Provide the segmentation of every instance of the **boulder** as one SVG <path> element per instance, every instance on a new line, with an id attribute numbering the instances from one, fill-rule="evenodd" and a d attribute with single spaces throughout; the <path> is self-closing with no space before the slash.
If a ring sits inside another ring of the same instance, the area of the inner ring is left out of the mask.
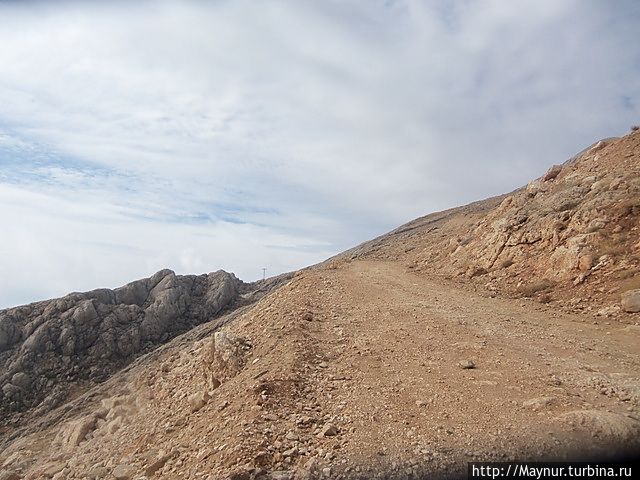
<path id="1" fill-rule="evenodd" d="M 623 293 L 621 302 L 622 308 L 625 312 L 634 313 L 640 312 L 640 289 L 634 289 Z"/>
<path id="2" fill-rule="evenodd" d="M 560 174 L 562 170 L 562 166 L 560 165 L 553 165 L 545 174 L 542 179 L 544 182 L 549 181 L 554 179 Z"/>
<path id="3" fill-rule="evenodd" d="M 244 367 L 248 351 L 251 349 L 251 344 L 248 340 L 224 331 L 217 331 L 214 335 L 208 349 L 205 349 L 205 368 L 204 375 L 211 387 L 216 387 L 220 385 L 220 381 L 233 377 Z"/>
<path id="4" fill-rule="evenodd" d="M 10 317 L 0 315 L 0 352 L 4 351 L 13 345 L 17 341 L 20 336 L 20 333 L 14 324 L 14 319 Z"/>

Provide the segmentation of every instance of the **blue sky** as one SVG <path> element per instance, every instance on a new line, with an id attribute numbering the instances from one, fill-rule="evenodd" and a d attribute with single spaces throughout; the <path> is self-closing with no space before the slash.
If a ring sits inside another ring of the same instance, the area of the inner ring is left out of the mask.
<path id="1" fill-rule="evenodd" d="M 181 273 L 201 273 L 224 268 L 249 281 L 260 277 L 265 266 L 271 275 L 311 264 L 418 216 L 514 189 L 601 137 L 623 134 L 640 119 L 640 3 L 635 1 L 546 0 L 302 1 L 236 1 L 76 2 L 0 2 L 0 214 L 4 224 L 0 242 L 0 308 L 100 286 L 114 287 L 166 267 Z"/>

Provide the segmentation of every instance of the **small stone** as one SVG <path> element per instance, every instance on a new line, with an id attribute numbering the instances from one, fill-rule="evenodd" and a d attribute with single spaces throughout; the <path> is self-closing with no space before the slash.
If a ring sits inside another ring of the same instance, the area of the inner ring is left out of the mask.
<path id="1" fill-rule="evenodd" d="M 616 305 L 612 306 L 610 306 L 604 307 L 598 310 L 595 314 L 597 316 L 607 317 L 614 316 L 620 312 L 620 307 Z"/>
<path id="2" fill-rule="evenodd" d="M 534 398 L 524 402 L 523 405 L 524 407 L 531 408 L 534 410 L 538 410 L 545 407 L 549 406 L 555 401 L 555 397 L 542 397 L 538 398 Z"/>
<path id="3" fill-rule="evenodd" d="M 131 480 L 134 476 L 137 470 L 136 468 L 130 465 L 126 464 L 122 464 L 117 466 L 116 466 L 112 472 L 112 475 L 118 480 Z"/>
<path id="4" fill-rule="evenodd" d="M 296 447 L 293 447 L 289 449 L 282 452 L 283 457 L 291 457 L 295 455 L 298 451 Z"/>
<path id="5" fill-rule="evenodd" d="M 63 470 L 65 466 L 65 464 L 60 462 L 51 462 L 44 467 L 43 474 L 47 477 L 51 477 L 55 475 Z"/>
<path id="6" fill-rule="evenodd" d="M 268 479 L 272 480 L 292 480 L 294 477 L 292 473 L 287 471 L 276 471 L 269 473 Z"/>
<path id="7" fill-rule="evenodd" d="M 337 427 L 330 423 L 326 423 L 322 428 L 320 432 L 319 436 L 324 437 L 333 436 L 337 435 L 339 431 L 338 431 Z"/>
<path id="8" fill-rule="evenodd" d="M 461 369 L 473 369 L 476 367 L 475 363 L 471 360 L 463 360 L 459 362 L 458 365 Z"/>

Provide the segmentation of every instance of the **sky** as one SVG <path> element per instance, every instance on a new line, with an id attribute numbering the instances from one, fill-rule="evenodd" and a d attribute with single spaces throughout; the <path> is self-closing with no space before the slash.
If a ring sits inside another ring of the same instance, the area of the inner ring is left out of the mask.
<path id="1" fill-rule="evenodd" d="M 640 3 L 635 0 L 444 0 L 138 1 L 0 1 L 0 308 L 102 287 L 115 287 L 165 268 L 196 274 L 225 269 L 248 281 L 275 274 L 310 265 L 422 215 L 509 191 L 522 185 L 601 138 L 622 135 L 640 121 Z"/>

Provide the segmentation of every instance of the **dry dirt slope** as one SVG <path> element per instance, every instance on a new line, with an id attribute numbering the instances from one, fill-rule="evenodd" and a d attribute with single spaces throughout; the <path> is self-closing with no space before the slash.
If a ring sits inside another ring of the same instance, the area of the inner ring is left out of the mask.
<path id="1" fill-rule="evenodd" d="M 598 149 L 607 163 L 595 163 L 593 184 L 612 173 L 623 177 L 615 188 L 604 189 L 613 206 L 604 212 L 609 218 L 574 253 L 595 256 L 588 271 L 569 264 L 571 275 L 557 279 L 545 292 L 521 292 L 517 284 L 540 271 L 554 273 L 539 252 L 553 252 L 576 236 L 592 208 L 580 201 L 568 210 L 535 209 L 521 223 L 506 222 L 507 240 L 500 253 L 511 250 L 512 266 L 484 265 L 486 254 L 477 254 L 476 263 L 456 270 L 458 256 L 468 244 L 480 253 L 491 244 L 495 221 L 531 207 L 520 194 L 543 205 L 566 190 L 566 175 L 586 173 L 580 159 L 543 183 L 547 190 L 529 198 L 527 188 L 513 194 L 506 206 L 502 198 L 427 217 L 317 267 L 300 272 L 285 285 L 217 325 L 206 324 L 174 340 L 81 397 L 55 411 L 35 428 L 26 428 L 19 437 L 5 437 L 0 459 L 5 478 L 165 478 L 170 479 L 283 478 L 420 478 L 431 473 L 457 474 L 470 459 L 549 458 L 639 453 L 640 444 L 640 314 L 622 311 L 619 297 L 637 272 L 637 212 L 636 181 L 638 136 L 630 135 Z M 549 220 L 569 211 L 556 245 L 553 237 L 508 246 L 515 228 L 544 232 Z M 609 234 L 626 248 L 615 254 L 598 252 L 597 246 Z M 573 274 L 592 272 L 574 286 Z M 594 270 L 603 255 L 607 264 Z M 585 153 L 590 163 L 597 152 Z M 619 307 L 597 316 L 606 307 Z M 620 274 L 626 268 L 632 276 Z"/>
<path id="2" fill-rule="evenodd" d="M 544 176 L 509 194 L 420 218 L 392 232 L 347 252 L 337 258 L 368 258 L 395 259 L 417 272 L 461 280 L 461 283 L 511 297 L 532 297 L 570 311 L 596 313 L 600 316 L 625 321 L 625 310 L 640 310 L 640 298 L 623 306 L 621 295 L 640 286 L 640 130 L 620 138 L 599 141 L 563 164 L 552 166 Z"/>

